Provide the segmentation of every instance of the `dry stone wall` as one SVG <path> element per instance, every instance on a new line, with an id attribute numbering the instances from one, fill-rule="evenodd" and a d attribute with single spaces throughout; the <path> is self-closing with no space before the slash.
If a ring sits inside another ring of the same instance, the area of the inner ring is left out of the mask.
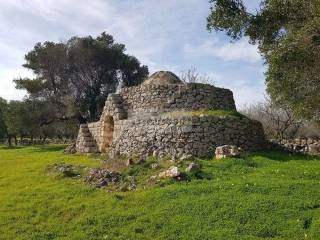
<path id="1" fill-rule="evenodd" d="M 99 145 L 101 142 L 101 123 L 99 122 L 88 123 L 88 128 L 90 132 L 95 143 L 97 143 Z"/>
<path id="2" fill-rule="evenodd" d="M 143 85 L 135 87 L 127 88 L 122 89 L 119 93 L 123 100 L 123 106 L 130 117 L 147 113 L 153 113 L 157 114 L 172 111 L 180 111 L 184 110 L 188 111 L 199 110 L 214 110 L 218 109 L 231 110 L 236 110 L 232 92 L 227 89 L 219 88 L 205 84 L 181 84 L 179 85 Z"/>
<path id="3" fill-rule="evenodd" d="M 161 117 L 152 117 L 145 119 L 141 118 L 119 121 L 115 126 L 115 135 L 112 147 L 114 154 L 118 154 L 129 155 L 134 153 L 139 155 L 144 154 L 152 154 L 158 157 L 170 156 L 180 158 L 184 156 L 211 157 L 213 156 L 215 148 L 220 145 L 231 144 L 236 145 L 246 150 L 257 150 L 265 145 L 262 127 L 260 123 L 246 118 L 231 117 L 199 116 L 185 117 L 159 116 Z"/>
<path id="4" fill-rule="evenodd" d="M 294 153 L 298 153 L 316 155 L 320 155 L 320 140 L 318 139 L 310 139 L 312 138 L 307 139 L 303 139 L 297 138 L 299 139 L 292 139 L 274 140 L 270 140 L 269 145 L 269 147 L 277 149 L 279 149 Z"/>
<path id="5" fill-rule="evenodd" d="M 97 143 L 94 138 L 88 126 L 88 124 L 82 124 L 80 127 L 78 135 L 76 142 L 76 150 L 77 152 L 86 153 L 95 153 L 99 152 L 99 149 Z M 92 131 L 92 126 L 91 129 Z"/>

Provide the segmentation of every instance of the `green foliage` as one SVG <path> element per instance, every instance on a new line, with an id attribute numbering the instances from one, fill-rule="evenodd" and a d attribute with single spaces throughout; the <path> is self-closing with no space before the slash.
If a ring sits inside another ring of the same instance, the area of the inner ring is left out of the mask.
<path id="1" fill-rule="evenodd" d="M 212 14 L 207 18 L 208 23 L 207 27 L 211 32 L 212 30 L 219 31 L 226 31 L 227 35 L 234 39 L 238 39 L 242 37 L 243 34 L 245 34 L 245 26 L 247 22 L 248 22 L 250 18 L 242 1 L 243 0 L 210 0 L 210 4 L 215 4 L 211 8 Z"/>
<path id="2" fill-rule="evenodd" d="M 7 129 L 8 135 L 13 135 L 11 136 L 17 135 L 23 130 L 24 120 L 23 122 L 24 115 L 26 112 L 24 108 L 23 107 L 23 103 L 19 101 L 10 101 L 7 106 L 7 108 L 4 114 L 5 118 L 5 122 Z"/>
<path id="3" fill-rule="evenodd" d="M 48 116 L 51 116 L 52 112 L 50 108 L 46 101 L 42 101 L 34 99 L 25 99 L 22 101 L 11 101 L 7 103 L 6 101 L 0 99 L 0 139 L 8 138 L 10 145 L 11 143 L 11 138 L 28 138 L 32 140 L 34 138 L 40 138 L 45 139 L 49 137 L 54 138 L 64 137 L 69 138 L 74 138 L 77 132 L 77 126 L 75 121 L 71 121 L 55 122 L 49 125 L 43 124 L 45 125 L 40 124 L 47 121 Z"/>
<path id="4" fill-rule="evenodd" d="M 157 185 L 153 188 L 122 193 L 110 193 L 90 187 L 77 178 L 56 178 L 45 171 L 48 165 L 64 162 L 68 164 L 97 167 L 104 163 L 99 160 L 83 156 L 61 154 L 64 146 L 13 148 L 0 147 L 1 162 L 0 167 L 0 239 L 128 239 L 289 239 L 318 239 L 320 220 L 319 204 L 320 159 L 298 155 L 290 155 L 278 152 L 260 152 L 238 159 L 210 160 L 200 160 L 203 172 L 211 178 L 169 183 L 163 186 Z"/>
<path id="5" fill-rule="evenodd" d="M 26 54 L 25 58 L 26 62 L 23 66 L 33 71 L 36 76 L 36 79 L 15 79 L 17 89 L 25 89 L 31 98 L 41 100 L 45 100 L 50 105 L 52 114 L 49 115 L 47 122 L 51 122 L 52 119 L 77 119 L 80 123 L 90 121 L 97 120 L 101 113 L 106 99 L 109 93 L 115 92 L 119 84 L 125 86 L 130 86 L 138 84 L 148 75 L 148 68 L 145 66 L 141 66 L 139 61 L 135 57 L 125 54 L 125 45 L 114 42 L 113 36 L 103 33 L 96 38 L 90 36 L 86 37 L 74 37 L 66 42 L 55 43 L 51 42 L 37 43 L 32 51 Z"/>
<path id="6" fill-rule="evenodd" d="M 26 100 L 24 101 L 10 101 L 7 106 L 7 109 L 5 115 L 5 120 L 7 128 L 8 134 L 14 136 L 39 136 L 40 125 L 38 119 L 41 112 L 42 107 L 40 102 L 35 102 Z"/>
<path id="7" fill-rule="evenodd" d="M 211 0 L 212 7 L 210 16 L 208 18 L 208 30 L 225 31 L 232 39 L 236 40 L 244 36 L 249 37 L 251 43 L 258 44 L 260 51 L 268 65 L 266 76 L 267 89 L 273 100 L 278 103 L 290 106 L 298 117 L 311 120 L 320 121 L 319 95 L 320 85 L 319 73 L 320 49 L 320 27 L 318 18 L 320 11 L 320 2 L 317 0 L 303 1 L 297 0 L 267 0 L 261 1 L 260 8 L 254 13 L 249 13 L 245 7 L 242 0 Z"/>
<path id="8" fill-rule="evenodd" d="M 4 115 L 6 110 L 7 104 L 6 100 L 5 100 L 0 97 L 0 140 L 5 138 L 7 132 L 7 128 L 5 122 L 5 117 Z"/>

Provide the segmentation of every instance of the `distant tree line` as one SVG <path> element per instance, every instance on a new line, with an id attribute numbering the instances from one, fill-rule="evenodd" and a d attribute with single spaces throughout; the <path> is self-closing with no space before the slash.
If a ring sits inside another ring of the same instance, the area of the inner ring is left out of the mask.
<path id="1" fill-rule="evenodd" d="M 50 108 L 43 102 L 35 100 L 12 101 L 8 102 L 0 98 L 0 142 L 7 142 L 10 146 L 13 144 L 17 145 L 18 141 L 22 141 L 24 139 L 28 139 L 28 142 L 32 142 L 36 139 L 44 142 L 48 139 L 75 139 L 77 132 L 77 125 L 75 120 L 71 120 L 60 122 L 53 122 L 52 124 L 40 125 L 46 119 L 46 115 L 50 112 Z"/>

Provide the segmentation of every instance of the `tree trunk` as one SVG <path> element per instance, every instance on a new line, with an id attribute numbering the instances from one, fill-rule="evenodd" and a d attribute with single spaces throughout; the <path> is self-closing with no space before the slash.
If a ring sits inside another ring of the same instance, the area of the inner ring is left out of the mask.
<path id="1" fill-rule="evenodd" d="M 8 146 L 11 147 L 12 146 L 11 135 L 8 135 L 7 139 L 8 137 Z"/>

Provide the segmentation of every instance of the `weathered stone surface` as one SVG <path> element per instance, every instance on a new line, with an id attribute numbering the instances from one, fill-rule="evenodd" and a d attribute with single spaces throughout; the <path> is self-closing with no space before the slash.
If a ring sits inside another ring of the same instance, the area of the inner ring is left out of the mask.
<path id="1" fill-rule="evenodd" d="M 62 163 L 57 164 L 53 165 L 53 170 L 58 173 L 65 177 L 74 177 L 79 175 L 79 168 L 81 167 L 77 167 L 69 164 Z"/>
<path id="2" fill-rule="evenodd" d="M 152 163 L 150 167 L 152 168 L 150 169 L 156 169 L 160 167 L 161 166 L 157 163 Z"/>
<path id="3" fill-rule="evenodd" d="M 186 168 L 186 172 L 194 173 L 198 173 L 200 170 L 200 166 L 196 163 L 192 163 L 194 162 L 190 163 L 188 167 Z"/>
<path id="4" fill-rule="evenodd" d="M 183 83 L 176 75 L 171 72 L 167 71 L 160 71 L 151 75 L 147 80 L 142 83 L 145 85 L 160 85 L 177 84 L 183 84 Z"/>
<path id="5" fill-rule="evenodd" d="M 73 143 L 70 143 L 64 151 L 64 153 L 69 154 L 75 154 L 77 151 L 76 146 L 76 142 L 71 142 Z"/>
<path id="6" fill-rule="evenodd" d="M 159 176 L 159 178 L 165 179 L 166 178 L 174 178 L 179 177 L 181 173 L 180 172 L 178 168 L 179 167 L 173 166 L 172 166 L 167 170 L 165 171 L 160 173 Z"/>
<path id="7" fill-rule="evenodd" d="M 136 185 L 134 176 L 128 176 L 125 182 L 122 183 L 120 187 L 120 191 L 126 192 L 127 191 L 132 191 L 136 189 L 137 187 L 137 185 Z"/>
<path id="8" fill-rule="evenodd" d="M 107 152 L 110 156 L 125 155 L 153 156 L 159 158 L 181 159 L 186 160 L 196 157 L 212 157 L 214 149 L 219 146 L 229 144 L 238 146 L 246 150 L 258 150 L 264 146 L 265 140 L 262 125 L 258 122 L 243 117 L 225 116 L 212 116 L 203 114 L 198 116 L 173 114 L 179 112 L 202 110 L 236 110 L 232 92 L 227 89 L 218 88 L 210 85 L 193 83 L 187 84 L 181 84 L 174 74 L 164 73 L 159 73 L 152 77 L 150 83 L 128 88 L 123 88 L 116 94 L 109 95 L 99 122 L 81 125 L 78 136 L 76 147 L 77 151 L 82 153 L 97 152 Z M 157 84 L 158 81 L 165 82 L 165 78 L 170 78 L 169 84 Z"/>
<path id="9" fill-rule="evenodd" d="M 319 145 L 317 144 L 310 144 L 309 147 L 309 153 L 312 155 L 320 155 L 320 143 Z"/>
<path id="10" fill-rule="evenodd" d="M 160 180 L 158 180 L 158 176 L 154 175 L 152 176 L 150 176 L 149 181 L 151 183 L 155 183 L 155 182 Z"/>
<path id="11" fill-rule="evenodd" d="M 219 159 L 231 157 L 238 157 L 240 154 L 239 148 L 237 146 L 231 145 L 223 145 L 225 146 L 220 146 L 216 148 L 215 153 L 216 160 L 217 159 Z"/>
<path id="12" fill-rule="evenodd" d="M 182 154 L 184 155 L 180 155 L 182 156 L 178 158 L 183 161 L 185 160 L 189 160 L 192 159 L 192 155 L 190 154 Z"/>
<path id="13" fill-rule="evenodd" d="M 126 160 L 126 166 L 128 167 L 134 164 L 134 161 L 130 158 Z"/>

